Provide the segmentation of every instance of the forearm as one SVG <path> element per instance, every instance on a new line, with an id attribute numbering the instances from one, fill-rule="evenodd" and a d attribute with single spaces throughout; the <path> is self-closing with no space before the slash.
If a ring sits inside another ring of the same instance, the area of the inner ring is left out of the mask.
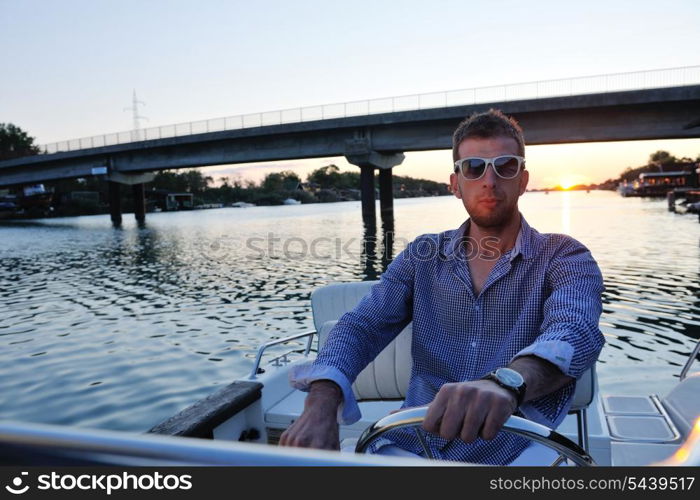
<path id="1" fill-rule="evenodd" d="M 334 381 L 322 379 L 311 383 L 308 395 L 305 401 L 305 410 L 312 409 L 316 409 L 323 413 L 327 412 L 335 416 L 339 407 L 343 400 L 343 394 L 341 389 Z"/>
<path id="2" fill-rule="evenodd" d="M 539 357 L 535 356 L 525 355 L 517 358 L 510 363 L 509 367 L 519 372 L 525 380 L 526 386 L 525 402 L 533 400 L 551 393 L 565 386 L 575 379 L 562 373 L 560 369 L 552 363 Z"/>

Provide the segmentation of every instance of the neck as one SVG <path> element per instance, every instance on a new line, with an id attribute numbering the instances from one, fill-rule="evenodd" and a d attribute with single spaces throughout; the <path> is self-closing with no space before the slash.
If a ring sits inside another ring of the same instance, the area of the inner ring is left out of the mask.
<path id="1" fill-rule="evenodd" d="M 476 224 L 473 220 L 470 222 L 467 236 L 481 248 L 481 241 L 490 241 L 489 246 L 491 250 L 498 249 L 501 255 L 512 249 L 515 245 L 520 228 L 521 222 L 521 218 L 520 213 L 516 211 L 515 215 L 504 225 L 492 227 L 483 227 Z"/>

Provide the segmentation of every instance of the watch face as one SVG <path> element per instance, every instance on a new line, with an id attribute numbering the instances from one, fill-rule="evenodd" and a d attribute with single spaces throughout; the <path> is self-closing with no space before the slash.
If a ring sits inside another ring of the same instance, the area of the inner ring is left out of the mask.
<path id="1" fill-rule="evenodd" d="M 508 368 L 499 368 L 495 373 L 496 376 L 501 382 L 510 387 L 518 388 L 522 385 L 524 381 L 522 376 L 516 371 Z"/>

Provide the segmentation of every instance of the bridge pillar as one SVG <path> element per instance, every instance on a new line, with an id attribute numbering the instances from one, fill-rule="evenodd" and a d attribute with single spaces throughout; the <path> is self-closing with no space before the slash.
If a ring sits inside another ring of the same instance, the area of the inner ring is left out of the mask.
<path id="1" fill-rule="evenodd" d="M 363 219 L 375 219 L 375 192 L 374 171 L 374 167 L 370 165 L 359 166 L 361 171 L 360 181 L 362 212 Z"/>
<path id="2" fill-rule="evenodd" d="M 134 212 L 136 221 L 141 224 L 145 222 L 146 205 L 145 200 L 145 185 L 142 183 L 138 184 L 134 184 L 132 187 L 133 196 L 134 200 Z"/>
<path id="3" fill-rule="evenodd" d="M 121 204 L 120 193 L 120 184 L 112 181 L 108 181 L 109 197 L 109 204 L 111 221 L 115 227 L 121 226 L 122 220 Z"/>
<path id="4" fill-rule="evenodd" d="M 346 152 L 345 157 L 349 163 L 360 167 L 361 173 L 362 214 L 364 219 L 375 218 L 374 168 L 379 169 L 380 207 L 383 214 L 393 214 L 392 168 L 402 163 L 405 156 L 401 153 L 394 153 L 390 154 L 380 153 L 371 149 L 368 138 L 360 138 L 346 141 L 345 146 Z"/>
<path id="5" fill-rule="evenodd" d="M 151 182 L 156 175 L 150 172 L 142 173 L 124 173 L 117 171 L 110 171 L 108 178 L 110 189 L 110 211 L 114 225 L 117 226 L 121 224 L 121 210 L 119 194 L 119 184 L 132 185 L 132 190 L 134 202 L 134 213 L 136 221 L 142 225 L 145 221 L 146 206 L 145 199 L 145 183 Z M 111 194 L 113 189 L 116 191 L 116 195 Z"/>
<path id="6" fill-rule="evenodd" d="M 388 214 L 393 215 L 393 196 L 392 169 L 380 169 L 379 174 L 380 207 L 381 215 Z"/>

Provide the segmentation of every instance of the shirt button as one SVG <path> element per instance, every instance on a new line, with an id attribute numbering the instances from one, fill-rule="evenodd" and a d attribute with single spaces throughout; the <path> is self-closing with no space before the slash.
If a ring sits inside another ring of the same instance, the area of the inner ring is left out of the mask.
<path id="1" fill-rule="evenodd" d="M 474 347 L 476 347 L 476 342 L 471 342 L 471 346 Z"/>
<path id="2" fill-rule="evenodd" d="M 480 308 L 479 305 L 475 305 L 474 308 L 476 311 L 479 311 Z"/>

